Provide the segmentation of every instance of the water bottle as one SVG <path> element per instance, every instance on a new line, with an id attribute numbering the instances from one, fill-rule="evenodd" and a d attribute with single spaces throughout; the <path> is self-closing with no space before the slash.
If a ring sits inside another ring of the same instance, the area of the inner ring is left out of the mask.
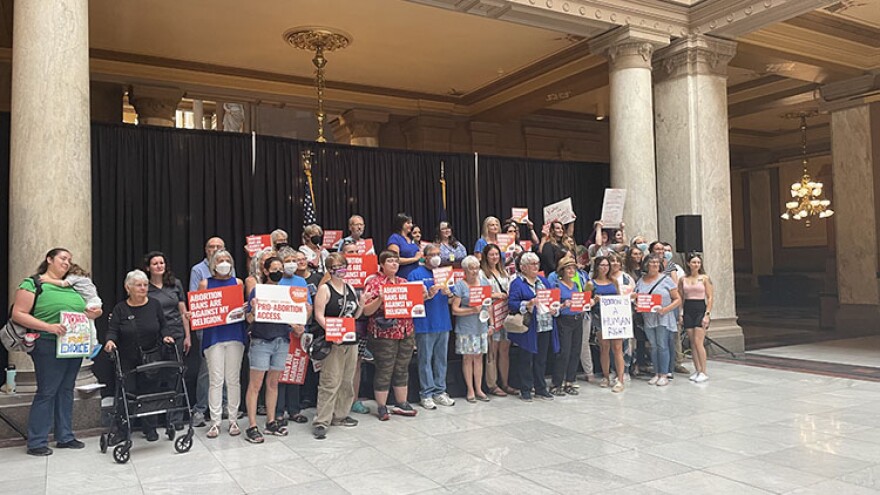
<path id="1" fill-rule="evenodd" d="M 15 365 L 11 364 L 6 368 L 6 389 L 7 393 L 14 393 L 16 388 L 15 378 L 16 376 L 16 370 Z"/>

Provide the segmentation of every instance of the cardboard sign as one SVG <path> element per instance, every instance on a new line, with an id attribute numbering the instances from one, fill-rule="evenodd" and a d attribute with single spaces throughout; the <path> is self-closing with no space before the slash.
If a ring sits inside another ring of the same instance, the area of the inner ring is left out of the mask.
<path id="1" fill-rule="evenodd" d="M 188 305 L 191 314 L 190 323 L 191 330 L 200 330 L 211 327 L 244 321 L 245 317 L 243 290 L 242 286 L 235 285 L 190 292 L 188 294 Z"/>
<path id="2" fill-rule="evenodd" d="M 258 322 L 296 324 L 305 325 L 308 318 L 308 287 L 298 287 L 263 284 L 256 284 L 253 305 L 255 303 L 254 320 Z"/>
<path id="3" fill-rule="evenodd" d="M 346 255 L 347 267 L 347 271 L 344 278 L 345 282 L 356 288 L 363 288 L 368 277 L 378 272 L 378 261 L 375 254 L 360 254 L 356 255 Z"/>
<path id="4" fill-rule="evenodd" d="M 604 196 L 601 217 L 601 221 L 606 228 L 619 227 L 623 219 L 626 195 L 626 189 L 614 189 L 606 188 Z"/>
<path id="5" fill-rule="evenodd" d="M 513 207 L 512 210 L 511 220 L 516 223 L 523 224 L 527 223 L 526 221 L 528 218 L 528 208 Z"/>
<path id="6" fill-rule="evenodd" d="M 515 248 L 515 235 L 511 234 L 497 234 L 497 244 L 502 254 L 503 253 L 507 253 Z"/>
<path id="7" fill-rule="evenodd" d="M 246 244 L 245 248 L 248 253 L 249 257 L 253 257 L 256 253 L 265 248 L 272 246 L 270 235 L 251 235 L 246 237 Z"/>
<path id="8" fill-rule="evenodd" d="M 590 308 L 592 296 L 592 292 L 573 292 L 571 299 L 571 305 L 569 309 L 574 312 L 581 312 L 586 310 Z"/>
<path id="9" fill-rule="evenodd" d="M 448 287 L 453 285 L 452 279 L 453 277 L 453 266 L 446 266 L 433 269 L 432 272 L 434 279 L 434 285 L 445 285 Z"/>
<path id="10" fill-rule="evenodd" d="M 357 340 L 355 326 L 355 318 L 343 318 L 327 317 L 325 320 L 325 337 L 326 341 L 335 343 L 354 342 Z"/>
<path id="11" fill-rule="evenodd" d="M 357 250 L 357 254 L 371 254 L 375 255 L 375 251 L 373 241 L 372 239 L 361 239 L 356 242 Z"/>
<path id="12" fill-rule="evenodd" d="M 91 326 L 89 319 L 84 313 L 66 312 L 60 312 L 60 322 L 66 329 L 65 335 L 59 335 L 56 339 L 56 358 L 80 358 L 87 357 L 92 353 L 92 348 L 90 336 Z"/>
<path id="13" fill-rule="evenodd" d="M 544 215 L 544 224 L 547 225 L 554 221 L 560 221 L 563 225 L 571 223 L 576 220 L 576 216 L 573 211 L 572 202 L 570 197 L 563 200 L 544 207 L 543 211 Z"/>
<path id="14" fill-rule="evenodd" d="M 383 303 L 385 318 L 420 318 L 425 317 L 424 294 L 424 285 L 420 282 L 391 285 L 386 285 L 381 288 L 384 301 Z"/>
<path id="15" fill-rule="evenodd" d="M 599 302 L 601 315 L 602 339 L 624 339 L 633 337 L 632 316 L 632 308 L 629 296 L 609 295 L 607 296 L 601 296 Z"/>
<path id="16" fill-rule="evenodd" d="M 650 312 L 653 313 L 659 312 L 662 306 L 662 295 L 658 294 L 637 294 L 636 307 L 637 312 L 646 313 Z"/>
<path id="17" fill-rule="evenodd" d="M 468 286 L 469 292 L 469 302 L 468 307 L 478 307 L 482 305 L 486 299 L 491 300 L 491 294 L 492 294 L 490 286 Z"/>
<path id="18" fill-rule="evenodd" d="M 499 300 L 492 303 L 492 328 L 496 331 L 500 331 L 503 327 L 504 321 L 509 314 L 509 308 L 507 300 Z"/>
<path id="19" fill-rule="evenodd" d="M 343 231 L 339 230 L 325 230 L 322 245 L 323 248 L 328 250 L 333 249 L 338 242 L 343 239 Z"/>
<path id="20" fill-rule="evenodd" d="M 554 310 L 554 302 L 556 307 L 558 307 L 560 302 L 561 293 L 559 289 L 541 289 L 536 292 L 536 297 L 538 304 L 547 310 Z"/>
<path id="21" fill-rule="evenodd" d="M 302 347 L 300 339 L 295 338 L 291 338 L 289 349 L 284 368 L 278 380 L 280 383 L 295 384 L 301 385 L 304 384 L 309 362 L 309 357 L 306 351 Z"/>

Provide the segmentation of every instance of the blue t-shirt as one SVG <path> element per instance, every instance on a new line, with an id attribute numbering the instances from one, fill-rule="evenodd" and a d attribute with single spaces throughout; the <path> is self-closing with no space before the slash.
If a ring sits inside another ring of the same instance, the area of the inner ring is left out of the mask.
<path id="1" fill-rule="evenodd" d="M 571 289 L 559 280 L 552 282 L 550 282 L 552 286 L 560 290 L 560 302 L 563 303 L 571 299 L 574 292 L 583 292 L 582 287 L 578 282 L 573 280 L 573 284 Z M 583 314 L 582 312 L 572 310 L 563 306 L 560 311 L 560 315 L 575 316 Z"/>
<path id="2" fill-rule="evenodd" d="M 488 245 L 488 244 L 487 240 L 482 237 L 476 241 L 474 249 L 474 254 L 481 254 L 483 249 Z"/>
<path id="3" fill-rule="evenodd" d="M 241 322 L 221 325 L 204 329 L 199 332 L 202 338 L 201 343 L 201 347 L 202 351 L 218 343 L 230 341 L 238 341 L 244 344 L 247 342 L 245 322 Z M 207 279 L 207 289 L 237 285 L 237 281 L 234 277 L 224 280 L 222 280 L 211 277 Z"/>
<path id="4" fill-rule="evenodd" d="M 307 281 L 303 277 L 296 275 L 291 276 L 293 277 L 284 277 L 279 281 L 278 285 L 284 286 L 288 286 L 301 287 L 309 288 Z M 309 290 L 307 296 L 307 301 L 311 306 L 312 302 L 311 290 Z"/>
<path id="5" fill-rule="evenodd" d="M 399 248 L 399 254 L 400 258 L 412 258 L 417 256 L 420 250 L 419 246 L 398 233 L 394 233 L 389 237 L 386 246 L 395 245 Z M 403 278 L 407 278 L 409 274 L 419 266 L 417 262 L 405 265 L 401 264 L 398 270 L 397 276 Z"/>
<path id="6" fill-rule="evenodd" d="M 655 279 L 650 282 L 644 281 L 644 277 L 636 283 L 635 292 L 641 294 L 656 294 L 661 296 L 661 306 L 665 307 L 672 303 L 671 290 L 677 289 L 677 286 L 670 276 L 661 274 L 660 279 Z M 672 311 L 662 315 L 658 313 L 647 312 L 642 314 L 646 328 L 663 327 L 670 331 L 677 332 L 677 317 L 674 311 Z"/>
<path id="7" fill-rule="evenodd" d="M 432 298 L 425 300 L 426 317 L 422 318 L 413 318 L 415 329 L 415 333 L 432 333 L 449 332 L 452 328 L 449 304 L 449 298 L 440 291 Z M 419 266 L 406 278 L 411 282 L 421 281 L 429 291 L 434 284 L 434 277 L 432 272 L 423 266 Z"/>

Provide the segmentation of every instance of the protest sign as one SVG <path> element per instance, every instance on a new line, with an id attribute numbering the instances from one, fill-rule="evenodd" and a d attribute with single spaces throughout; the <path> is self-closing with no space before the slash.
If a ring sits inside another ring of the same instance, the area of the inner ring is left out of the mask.
<path id="1" fill-rule="evenodd" d="M 245 319 L 243 289 L 239 284 L 211 289 L 188 292 L 188 304 L 190 311 L 190 324 L 191 330 L 199 330 L 220 325 L 240 322 Z"/>
<path id="2" fill-rule="evenodd" d="M 633 337 L 632 316 L 632 308 L 629 296 L 609 295 L 600 297 L 599 302 L 600 307 L 603 339 L 621 339 Z"/>
<path id="3" fill-rule="evenodd" d="M 424 285 L 420 282 L 408 283 L 392 285 L 386 285 L 381 288 L 384 301 L 383 303 L 385 318 L 414 318 L 425 317 L 424 294 Z"/>
<path id="4" fill-rule="evenodd" d="M 482 305 L 486 299 L 491 300 L 491 286 L 468 286 L 469 292 L 469 307 L 477 307 Z"/>
<path id="5" fill-rule="evenodd" d="M 592 293 L 590 292 L 573 292 L 571 298 L 571 303 L 570 310 L 576 312 L 581 312 L 589 308 L 591 303 Z"/>
<path id="6" fill-rule="evenodd" d="M 539 305 L 543 307 L 545 311 L 550 310 L 554 310 L 560 304 L 561 291 L 558 289 L 539 289 L 536 293 L 536 298 Z"/>
<path id="7" fill-rule="evenodd" d="M 267 247 L 271 247 L 271 240 L 270 235 L 251 235 L 246 237 L 246 250 L 249 256 L 251 257 L 261 250 Z"/>
<path id="8" fill-rule="evenodd" d="M 523 240 L 519 242 L 525 252 L 530 252 L 532 249 L 532 241 L 530 240 Z"/>
<path id="9" fill-rule="evenodd" d="M 515 234 L 497 234 L 497 244 L 502 254 L 503 253 L 507 253 L 515 248 Z"/>
<path id="10" fill-rule="evenodd" d="M 325 335 L 326 341 L 335 343 L 354 342 L 357 340 L 354 318 L 347 318 L 325 317 Z"/>
<path id="11" fill-rule="evenodd" d="M 434 285 L 444 285 L 449 286 L 453 285 L 452 281 L 453 269 L 451 266 L 446 266 L 433 269 L 432 272 L 434 279 Z"/>
<path id="12" fill-rule="evenodd" d="M 513 207 L 512 210 L 511 220 L 516 223 L 525 224 L 528 217 L 528 208 Z"/>
<path id="13" fill-rule="evenodd" d="M 495 331 L 500 331 L 503 327 L 504 321 L 509 314 L 509 309 L 507 300 L 502 300 L 494 301 L 492 305 L 492 326 Z"/>
<path id="14" fill-rule="evenodd" d="M 375 251 L 373 241 L 372 239 L 359 239 L 355 244 L 357 248 L 357 254 L 371 254 L 375 255 Z"/>
<path id="15" fill-rule="evenodd" d="M 325 230 L 322 245 L 323 248 L 328 250 L 333 249 L 338 242 L 343 238 L 343 232 L 340 230 Z"/>
<path id="16" fill-rule="evenodd" d="M 77 358 L 88 357 L 92 351 L 91 339 L 90 339 L 91 325 L 87 316 L 83 313 L 69 312 L 60 312 L 60 322 L 66 329 L 66 333 L 56 337 L 56 358 Z"/>
<path id="17" fill-rule="evenodd" d="M 565 224 L 571 223 L 577 220 L 573 210 L 571 197 L 544 207 L 543 211 L 544 215 L 544 225 L 550 224 L 553 221 L 559 221 Z"/>
<path id="18" fill-rule="evenodd" d="M 265 284 L 256 284 L 253 304 L 255 305 L 254 320 L 258 322 L 296 324 L 302 325 L 306 324 L 308 317 L 308 288 Z"/>
<path id="19" fill-rule="evenodd" d="M 652 313 L 659 312 L 662 306 L 662 296 L 659 294 L 637 294 L 636 307 L 637 312 L 646 313 L 650 312 Z"/>
<path id="20" fill-rule="evenodd" d="M 309 361 L 309 357 L 306 351 L 302 347 L 300 339 L 292 338 L 290 344 L 285 364 L 278 381 L 281 383 L 302 385 L 305 381 Z"/>
<path id="21" fill-rule="evenodd" d="M 360 254 L 356 255 L 345 255 L 347 263 L 347 270 L 344 278 L 345 282 L 350 284 L 356 288 L 363 288 L 368 277 L 378 272 L 378 264 L 377 257 L 373 254 Z"/>
<path id="22" fill-rule="evenodd" d="M 606 188 L 604 196 L 601 217 L 601 221 L 605 228 L 619 227 L 623 220 L 623 216 L 627 189 L 616 189 Z"/>

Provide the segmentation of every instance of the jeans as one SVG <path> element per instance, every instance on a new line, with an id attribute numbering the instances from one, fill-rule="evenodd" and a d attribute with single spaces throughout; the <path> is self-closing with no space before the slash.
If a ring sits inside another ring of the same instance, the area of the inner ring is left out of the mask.
<path id="1" fill-rule="evenodd" d="M 645 326 L 644 330 L 651 345 L 651 358 L 654 365 L 654 372 L 658 375 L 664 375 L 668 373 L 670 360 L 669 346 L 670 340 L 669 335 L 677 335 L 676 333 L 670 332 L 667 328 L 662 326 L 654 327 Z"/>
<path id="2" fill-rule="evenodd" d="M 447 360 L 449 331 L 433 333 L 416 333 L 418 367 L 420 386 L 420 397 L 429 398 L 446 393 Z"/>
<path id="3" fill-rule="evenodd" d="M 676 366 L 680 365 L 681 361 L 679 354 L 681 351 L 681 340 L 678 332 L 669 331 L 669 342 L 668 346 L 670 355 L 669 358 L 668 372 L 673 372 Z"/>
<path id="4" fill-rule="evenodd" d="M 75 381 L 82 362 L 82 358 L 56 358 L 56 339 L 40 338 L 35 341 L 35 346 L 30 355 L 33 361 L 37 385 L 37 390 L 32 403 L 28 420 L 27 435 L 27 448 L 32 449 L 48 446 L 48 435 L 54 419 L 54 435 L 57 442 L 64 443 L 75 439 L 72 427 L 73 406 Z"/>
<path id="5" fill-rule="evenodd" d="M 565 382 L 575 382 L 578 363 L 579 353 L 582 347 L 583 331 L 583 319 L 570 315 L 560 315 L 557 320 L 557 325 L 559 334 L 560 348 L 559 354 L 557 354 L 552 375 L 552 382 L 554 387 L 559 387 Z"/>
<path id="6" fill-rule="evenodd" d="M 275 418 L 282 418 L 286 409 L 290 418 L 300 413 L 301 409 L 300 402 L 300 393 L 301 385 L 297 384 L 278 382 L 278 393 L 276 405 Z"/>
<path id="7" fill-rule="evenodd" d="M 196 402 L 192 409 L 196 412 L 200 412 L 203 414 L 207 413 L 208 405 L 209 375 L 206 358 L 203 353 L 200 357 L 199 371 L 197 376 L 196 393 Z M 201 331 L 191 331 L 193 349 L 201 350 Z"/>
<path id="8" fill-rule="evenodd" d="M 580 351 L 580 360 L 586 377 L 591 377 L 594 373 L 592 351 L 590 341 L 592 329 L 591 324 L 591 316 L 587 312 L 582 321 L 582 343 Z"/>

